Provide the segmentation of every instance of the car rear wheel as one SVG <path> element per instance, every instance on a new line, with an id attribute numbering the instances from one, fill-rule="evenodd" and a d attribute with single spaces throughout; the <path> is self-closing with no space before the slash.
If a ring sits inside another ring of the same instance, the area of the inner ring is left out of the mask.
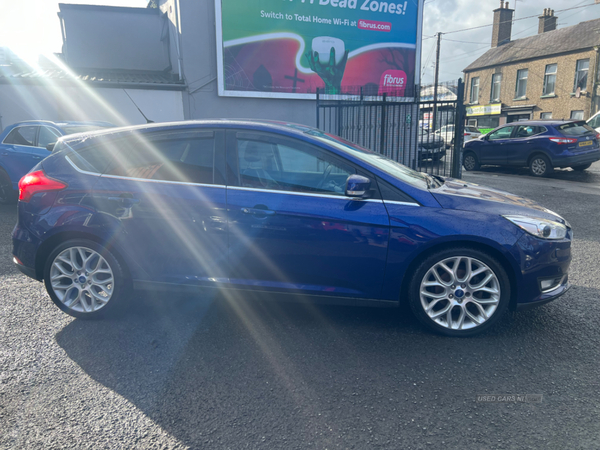
<path id="1" fill-rule="evenodd" d="M 588 164 L 577 166 L 572 166 L 571 168 L 576 171 L 583 171 L 587 169 L 591 166 L 591 162 L 590 164 Z"/>
<path id="2" fill-rule="evenodd" d="M 62 243 L 51 252 L 46 262 L 44 273 L 44 280 L 46 288 L 52 300 L 61 310 L 74 317 L 90 319 L 99 318 L 116 309 L 123 302 L 126 295 L 126 287 L 122 267 L 112 253 L 97 243 L 86 239 L 74 239 Z"/>
<path id="3" fill-rule="evenodd" d="M 4 170 L 0 170 L 0 204 L 9 204 L 14 202 L 16 198 L 10 178 Z"/>
<path id="4" fill-rule="evenodd" d="M 533 176 L 542 177 L 546 176 L 552 173 L 554 169 L 548 157 L 541 154 L 533 156 L 530 162 L 529 167 L 530 171 Z"/>
<path id="5" fill-rule="evenodd" d="M 411 308 L 418 320 L 431 330 L 449 336 L 471 336 L 484 331 L 494 325 L 506 310 L 510 297 L 510 281 L 506 272 L 500 263 L 488 254 L 469 248 L 451 248 L 433 254 L 420 264 L 411 280 L 409 301 Z"/>
<path id="6" fill-rule="evenodd" d="M 481 167 L 476 155 L 471 152 L 469 152 L 464 155 L 463 162 L 463 164 L 464 168 L 468 171 L 478 170 Z"/>

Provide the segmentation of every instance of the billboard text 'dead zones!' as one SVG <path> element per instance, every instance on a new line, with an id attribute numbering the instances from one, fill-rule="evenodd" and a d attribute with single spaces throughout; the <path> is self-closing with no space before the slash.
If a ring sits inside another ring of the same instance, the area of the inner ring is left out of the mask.
<path id="1" fill-rule="evenodd" d="M 364 0 L 216 0 L 219 76 L 219 95 L 231 96 L 282 98 L 313 98 L 318 88 L 326 94 L 357 94 L 362 91 L 364 95 L 380 95 L 384 93 L 398 97 L 413 97 L 418 75 L 416 70 L 417 44 L 421 31 L 421 16 L 422 0 L 394 0 L 390 1 Z"/>

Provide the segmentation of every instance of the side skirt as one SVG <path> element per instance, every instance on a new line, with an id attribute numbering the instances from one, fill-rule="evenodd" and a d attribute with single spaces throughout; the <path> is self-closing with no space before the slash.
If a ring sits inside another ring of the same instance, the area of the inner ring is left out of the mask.
<path id="1" fill-rule="evenodd" d="M 165 292 L 197 294 L 209 291 L 219 291 L 225 295 L 229 292 L 235 292 L 242 293 L 249 299 L 269 300 L 330 305 L 351 306 L 378 307 L 391 308 L 400 306 L 398 301 L 335 296 L 324 296 L 295 292 L 287 292 L 246 289 L 224 286 L 213 286 L 183 285 L 172 283 L 164 283 L 160 282 L 133 280 L 133 290 L 140 291 Z"/>

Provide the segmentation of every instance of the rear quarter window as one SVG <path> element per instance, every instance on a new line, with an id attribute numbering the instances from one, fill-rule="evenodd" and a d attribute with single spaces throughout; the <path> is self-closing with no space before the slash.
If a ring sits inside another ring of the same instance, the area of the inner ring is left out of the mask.
<path id="1" fill-rule="evenodd" d="M 558 130 L 565 136 L 580 136 L 590 134 L 595 134 L 595 130 L 584 122 L 573 122 L 567 123 L 557 126 Z"/>

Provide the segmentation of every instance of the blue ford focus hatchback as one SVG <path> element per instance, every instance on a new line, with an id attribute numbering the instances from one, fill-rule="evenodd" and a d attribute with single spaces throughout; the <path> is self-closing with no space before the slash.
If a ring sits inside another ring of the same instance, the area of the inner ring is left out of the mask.
<path id="1" fill-rule="evenodd" d="M 280 122 L 217 120 L 131 127 L 61 138 L 52 153 L 20 181 L 18 222 L 13 232 L 14 262 L 22 272 L 44 283 L 54 303 L 68 314 L 86 319 L 100 316 L 126 302 L 129 290 L 162 290 L 215 288 L 253 291 L 282 298 L 297 297 L 354 305 L 395 306 L 407 300 L 418 319 L 432 330 L 451 336 L 470 336 L 491 327 L 507 309 L 521 309 L 549 302 L 569 289 L 567 274 L 571 258 L 571 228 L 563 218 L 528 199 L 469 183 L 415 172 L 389 159 L 312 128 Z"/>

